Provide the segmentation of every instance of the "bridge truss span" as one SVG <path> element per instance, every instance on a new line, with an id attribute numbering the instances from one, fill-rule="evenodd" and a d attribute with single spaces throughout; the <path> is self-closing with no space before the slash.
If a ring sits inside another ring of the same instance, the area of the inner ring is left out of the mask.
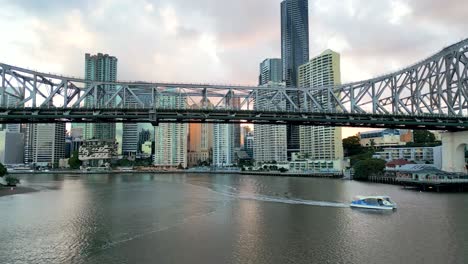
<path id="1" fill-rule="evenodd" d="M 228 85 L 131 82 L 95 82 L 78 78 L 38 72 L 6 64 L 0 63 L 0 123 L 25 122 L 151 122 L 155 124 L 162 122 L 211 122 L 215 123 L 250 122 L 262 124 L 285 124 L 384 127 L 404 127 L 449 130 L 468 130 L 468 38 L 444 49 L 423 61 L 394 73 L 367 80 L 336 86 L 287 88 L 280 86 L 261 87 Z M 177 108 L 168 103 L 167 98 L 180 98 Z"/>

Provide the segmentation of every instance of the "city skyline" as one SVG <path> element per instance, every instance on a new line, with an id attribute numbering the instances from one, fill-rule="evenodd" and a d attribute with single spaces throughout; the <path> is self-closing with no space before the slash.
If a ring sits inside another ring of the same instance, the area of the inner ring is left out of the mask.
<path id="1" fill-rule="evenodd" d="M 42 8 L 47 5 L 42 1 L 2 3 L 0 20 L 9 36 L 0 45 L 1 50 L 8 50 L 1 60 L 6 63 L 28 66 L 35 69 L 69 75 L 84 76 L 82 64 L 82 54 L 100 52 L 112 54 L 120 59 L 119 80 L 235 83 L 255 85 L 258 81 L 258 62 L 266 58 L 281 57 L 280 0 L 270 1 L 262 0 L 253 2 L 237 1 L 214 1 L 206 0 L 196 4 L 179 1 L 142 1 L 95 1 L 92 6 L 87 1 L 59 2 L 49 10 Z M 310 56 L 315 56 L 329 47 L 342 55 L 342 82 L 346 83 L 383 74 L 413 63 L 464 37 L 464 10 L 468 9 L 468 2 L 451 0 L 442 4 L 435 1 L 351 1 L 336 1 L 309 0 L 310 42 Z M 364 129 L 345 128 L 342 137 L 353 135 Z M 66 40 L 61 42 L 53 41 L 51 36 Z M 240 16 L 244 17 L 241 22 L 233 23 Z M 193 67 L 193 65 L 206 65 L 203 67 Z"/>

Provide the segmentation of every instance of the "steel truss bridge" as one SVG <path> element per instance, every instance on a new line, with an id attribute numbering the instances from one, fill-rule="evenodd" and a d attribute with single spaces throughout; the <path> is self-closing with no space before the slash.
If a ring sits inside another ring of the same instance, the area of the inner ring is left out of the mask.
<path id="1" fill-rule="evenodd" d="M 228 123 L 283 124 L 427 129 L 457 131 L 468 130 L 468 38 L 442 50 L 431 57 L 399 71 L 372 79 L 336 86 L 293 88 L 286 88 L 279 85 L 267 87 L 225 85 L 129 82 L 96 82 L 73 77 L 44 73 L 0 63 L 0 123 L 107 122 L 149 122 L 155 125 L 162 123 L 186 123 L 195 122 Z"/>

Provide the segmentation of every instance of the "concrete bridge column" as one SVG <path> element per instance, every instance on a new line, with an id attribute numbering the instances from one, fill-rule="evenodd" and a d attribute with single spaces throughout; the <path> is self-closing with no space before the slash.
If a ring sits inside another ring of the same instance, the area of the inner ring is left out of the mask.
<path id="1" fill-rule="evenodd" d="M 449 132 L 442 134 L 442 170 L 449 172 L 462 172 L 467 173 L 466 165 L 465 160 L 465 150 L 468 143 L 468 131 L 461 132 Z"/>

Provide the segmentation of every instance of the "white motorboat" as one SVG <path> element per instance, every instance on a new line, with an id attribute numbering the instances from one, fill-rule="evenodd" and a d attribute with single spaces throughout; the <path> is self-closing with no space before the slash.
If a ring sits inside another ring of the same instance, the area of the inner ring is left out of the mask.
<path id="1" fill-rule="evenodd" d="M 358 196 L 356 199 L 351 202 L 350 207 L 355 208 L 375 209 L 376 210 L 393 210 L 397 208 L 396 203 L 391 200 L 390 197 L 386 196 Z"/>

